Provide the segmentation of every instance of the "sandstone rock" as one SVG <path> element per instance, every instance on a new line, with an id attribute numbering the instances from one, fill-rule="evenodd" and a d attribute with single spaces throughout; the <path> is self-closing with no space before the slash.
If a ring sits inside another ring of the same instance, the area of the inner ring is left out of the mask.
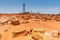
<path id="1" fill-rule="evenodd" d="M 0 17 L 0 24 L 8 23 L 9 20 L 7 16 L 4 16 Z"/>
<path id="2" fill-rule="evenodd" d="M 1 40 L 2 36 L 0 33 L 0 40 Z"/>
<path id="3" fill-rule="evenodd" d="M 57 30 L 53 30 L 52 33 L 53 38 L 54 37 L 58 37 L 58 31 Z"/>
<path id="4" fill-rule="evenodd" d="M 58 32 L 58 36 L 60 39 L 60 32 Z"/>
<path id="5" fill-rule="evenodd" d="M 36 34 L 37 35 L 32 35 L 32 38 L 35 40 L 44 40 L 44 37 L 42 35 Z"/>
<path id="6" fill-rule="evenodd" d="M 11 24 L 14 25 L 20 25 L 20 21 L 16 20 L 18 21 L 12 21 Z"/>
<path id="7" fill-rule="evenodd" d="M 38 32 L 43 33 L 45 32 L 45 29 L 33 29 L 34 32 Z"/>
<path id="8" fill-rule="evenodd" d="M 12 33 L 13 37 L 24 36 L 26 36 L 28 33 L 28 31 L 24 30 L 22 31 L 14 32 Z"/>

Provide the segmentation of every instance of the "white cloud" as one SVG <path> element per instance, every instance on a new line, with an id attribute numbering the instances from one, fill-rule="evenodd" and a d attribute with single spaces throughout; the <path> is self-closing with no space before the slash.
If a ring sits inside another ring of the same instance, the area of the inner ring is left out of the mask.
<path id="1" fill-rule="evenodd" d="M 60 8 L 42 8 L 44 9 L 40 9 L 41 14 L 42 13 L 46 13 L 55 14 L 60 13 Z"/>

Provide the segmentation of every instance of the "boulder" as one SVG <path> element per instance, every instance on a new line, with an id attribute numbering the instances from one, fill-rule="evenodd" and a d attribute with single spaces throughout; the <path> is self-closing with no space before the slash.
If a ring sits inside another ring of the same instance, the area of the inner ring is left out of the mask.
<path id="1" fill-rule="evenodd" d="M 58 31 L 57 30 L 53 30 L 52 33 L 53 38 L 54 37 L 58 37 Z"/>
<path id="2" fill-rule="evenodd" d="M 8 23 L 9 20 L 7 16 L 4 16 L 0 17 L 0 24 Z"/>
<path id="3" fill-rule="evenodd" d="M 14 25 L 20 25 L 20 21 L 16 20 L 18 21 L 11 21 L 11 24 Z"/>
<path id="4" fill-rule="evenodd" d="M 16 31 L 12 33 L 13 37 L 23 36 L 27 36 L 28 32 L 29 31 L 23 30 L 21 31 Z"/>

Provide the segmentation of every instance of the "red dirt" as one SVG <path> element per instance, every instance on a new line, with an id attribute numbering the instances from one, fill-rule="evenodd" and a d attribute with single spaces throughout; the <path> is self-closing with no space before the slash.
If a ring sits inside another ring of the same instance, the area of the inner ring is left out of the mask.
<path id="1" fill-rule="evenodd" d="M 0 14 L 0 16 L 17 16 L 18 19 L 20 20 L 20 22 L 22 21 L 25 22 L 25 21 L 28 21 L 28 23 L 20 23 L 20 25 L 16 25 L 15 26 L 10 24 L 0 25 L 0 33 L 2 35 L 1 40 L 29 40 L 29 37 L 28 36 L 19 36 L 15 38 L 12 37 L 12 34 L 13 32 L 22 30 L 23 29 L 29 30 L 34 28 L 44 28 L 47 32 L 50 32 L 51 30 L 57 30 L 60 31 L 60 21 L 58 21 L 55 18 L 56 17 L 59 16 L 60 19 L 60 16 L 59 15 L 53 15 L 55 16 L 54 19 L 52 19 L 53 17 L 50 20 L 46 19 L 43 16 L 50 17 L 50 16 L 48 16 L 47 14 L 46 15 L 45 14 Z M 60 40 L 60 38 L 55 38 L 54 40 Z M 30 16 L 29 18 L 28 16 Z M 7 31 L 5 31 L 6 29 Z M 25 16 L 23 17 L 23 16 Z M 25 19 L 27 19 L 25 20 Z M 34 16 L 34 17 L 33 17 Z M 28 17 L 28 18 L 27 17 Z M 58 19 L 58 18 L 57 18 Z"/>

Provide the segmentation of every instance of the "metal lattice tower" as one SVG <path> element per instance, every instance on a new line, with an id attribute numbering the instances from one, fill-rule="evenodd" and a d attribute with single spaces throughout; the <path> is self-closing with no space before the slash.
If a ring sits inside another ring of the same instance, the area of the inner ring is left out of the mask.
<path id="1" fill-rule="evenodd" d="M 23 3 L 23 12 L 25 12 L 25 3 Z"/>

